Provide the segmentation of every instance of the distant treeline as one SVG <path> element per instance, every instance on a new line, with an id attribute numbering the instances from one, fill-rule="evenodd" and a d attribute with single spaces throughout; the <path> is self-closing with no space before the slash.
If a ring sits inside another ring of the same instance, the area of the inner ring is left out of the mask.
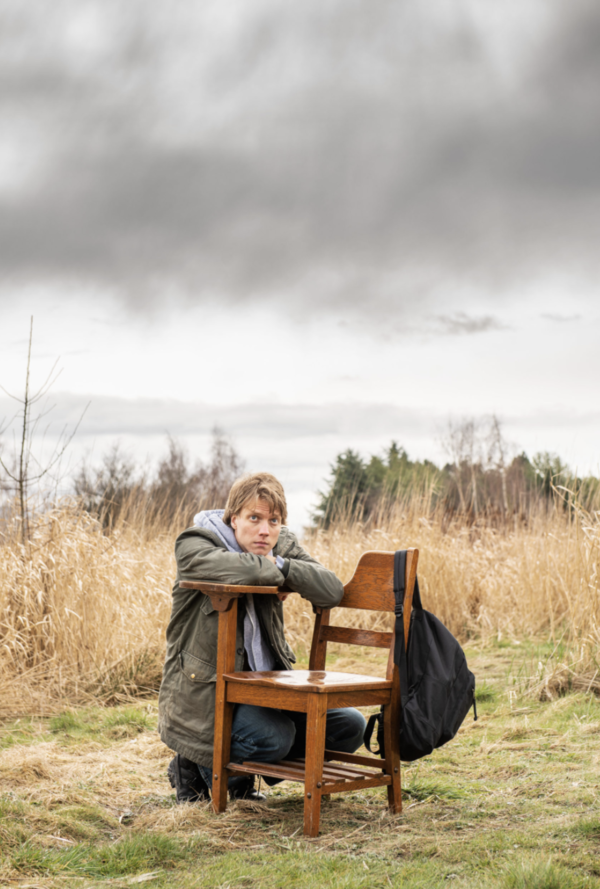
<path id="1" fill-rule="evenodd" d="M 493 417 L 483 423 L 464 421 L 449 426 L 441 441 L 452 460 L 441 467 L 428 460 L 411 460 L 404 448 L 393 441 L 383 455 L 364 459 L 355 451 L 349 449 L 338 455 L 332 466 L 328 489 L 320 494 L 320 500 L 313 516 L 316 523 L 326 527 L 342 518 L 367 521 L 380 518 L 399 504 L 417 500 L 426 513 L 440 508 L 450 518 L 454 515 L 468 516 L 472 521 L 501 522 L 508 518 L 527 518 L 532 508 L 564 502 L 565 508 L 575 502 L 588 511 L 600 508 L 600 479 L 593 476 L 580 478 L 555 454 L 540 452 L 530 458 L 523 452 L 507 460 L 507 447 L 497 418 Z"/>
<path id="2" fill-rule="evenodd" d="M 556 455 L 543 451 L 529 458 L 525 452 L 512 456 L 496 416 L 481 421 L 465 420 L 448 424 L 440 442 L 450 459 L 441 467 L 429 460 L 411 460 L 403 447 L 392 441 L 385 453 L 364 458 L 351 448 L 338 455 L 333 463 L 327 489 L 319 494 L 319 502 L 312 516 L 315 526 L 326 527 L 341 520 L 384 523 L 394 509 L 412 507 L 425 516 L 440 511 L 446 521 L 457 515 L 473 523 L 499 524 L 517 518 L 526 520 L 533 510 L 550 506 L 567 509 L 575 503 L 588 511 L 600 510 L 600 479 L 593 476 L 579 477 Z M 123 522 L 160 528 L 189 525 L 198 510 L 224 507 L 232 483 L 244 472 L 244 461 L 221 429 L 214 428 L 209 461 L 192 461 L 181 444 L 169 436 L 165 453 L 156 466 L 143 469 L 115 443 L 95 465 L 85 464 L 72 479 L 70 489 L 84 510 L 98 519 L 107 533 Z M 21 488 L 0 472 L 0 524 L 7 522 L 21 500 L 20 521 L 26 530 L 29 505 L 28 491 L 31 485 L 26 466 Z"/>

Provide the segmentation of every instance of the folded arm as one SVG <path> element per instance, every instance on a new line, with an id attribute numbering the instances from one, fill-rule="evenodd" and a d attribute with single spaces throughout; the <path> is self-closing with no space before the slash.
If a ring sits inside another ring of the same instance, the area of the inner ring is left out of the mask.
<path id="1" fill-rule="evenodd" d="M 246 553 L 232 553 L 217 545 L 211 540 L 200 534 L 194 529 L 189 529 L 178 537 L 175 547 L 179 581 L 204 581 L 218 583 L 263 586 L 282 586 L 285 580 L 284 576 L 272 561 L 263 556 Z"/>

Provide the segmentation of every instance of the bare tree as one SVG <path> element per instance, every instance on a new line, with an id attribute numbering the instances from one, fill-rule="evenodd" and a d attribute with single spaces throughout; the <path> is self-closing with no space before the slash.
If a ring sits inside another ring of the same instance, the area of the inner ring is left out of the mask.
<path id="1" fill-rule="evenodd" d="M 211 462 L 197 473 L 197 480 L 198 492 L 201 498 L 206 504 L 207 508 L 224 506 L 230 489 L 233 483 L 244 471 L 244 461 L 237 452 L 231 442 L 220 427 L 215 426 L 212 431 L 213 438 L 211 448 Z"/>
<path id="2" fill-rule="evenodd" d="M 487 459 L 488 467 L 494 468 L 499 472 L 501 480 L 502 498 L 503 511 L 505 516 L 508 514 L 509 510 L 506 475 L 508 454 L 509 448 L 503 434 L 500 421 L 496 414 L 492 414 L 489 420 L 489 427 L 487 435 Z"/>
<path id="3" fill-rule="evenodd" d="M 9 428 L 14 421 L 18 419 L 18 437 L 15 442 L 14 462 L 9 466 L 0 453 L 0 465 L 15 487 L 18 502 L 22 541 L 25 545 L 29 538 L 29 492 L 32 485 L 41 481 L 58 464 L 74 436 L 86 410 L 87 405 L 70 435 L 64 429 L 55 448 L 43 465 L 32 450 L 33 437 L 38 431 L 40 425 L 52 408 L 45 406 L 35 414 L 32 410 L 44 399 L 61 372 L 57 370 L 58 358 L 52 367 L 43 385 L 32 394 L 30 386 L 30 379 L 33 325 L 33 317 L 31 317 L 25 380 L 25 388 L 23 397 L 13 395 L 1 386 L 2 390 L 20 406 L 13 418 L 4 426 L 3 431 Z"/>
<path id="4" fill-rule="evenodd" d="M 133 461 L 123 454 L 118 443 L 111 447 L 97 467 L 83 466 L 74 480 L 74 491 L 84 509 L 98 517 L 105 529 L 110 530 L 118 519 L 131 522 L 141 509 L 149 520 L 170 524 L 174 521 L 189 521 L 195 512 L 203 509 L 224 507 L 232 483 L 243 473 L 244 462 L 222 430 L 214 427 L 210 462 L 204 464 L 197 460 L 192 462 L 185 447 L 172 436 L 168 436 L 168 451 L 159 462 L 154 477 L 137 473 Z"/>
<path id="5" fill-rule="evenodd" d="M 146 477 L 137 475 L 135 464 L 129 455 L 123 452 L 120 442 L 116 441 L 103 456 L 100 465 L 92 468 L 84 462 L 73 480 L 73 489 L 84 510 L 98 517 L 104 529 L 111 529 L 124 512 L 133 510 L 146 495 Z"/>
<path id="6" fill-rule="evenodd" d="M 478 513 L 477 468 L 481 461 L 480 430 L 480 424 L 472 418 L 465 418 L 459 421 L 449 420 L 445 431 L 441 437 L 441 444 L 451 460 L 450 472 L 456 483 L 462 512 L 467 512 L 467 499 L 465 494 L 464 473 L 468 473 L 470 484 L 470 505 L 476 517 Z"/>

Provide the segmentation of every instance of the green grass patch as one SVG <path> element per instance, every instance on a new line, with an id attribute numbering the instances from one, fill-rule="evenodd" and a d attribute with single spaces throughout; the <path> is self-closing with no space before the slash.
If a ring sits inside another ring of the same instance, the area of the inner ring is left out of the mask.
<path id="1" fill-rule="evenodd" d="M 522 863 L 509 869 L 503 880 L 503 889 L 587 889 L 598 886 L 598 882 L 594 877 L 579 873 L 575 873 L 567 868 L 555 865 L 550 861 L 545 862 Z"/>
<path id="2" fill-rule="evenodd" d="M 583 819 L 574 826 L 574 832 L 586 839 L 597 841 L 600 841 L 600 816 L 596 816 L 596 817 Z"/>
<path id="3" fill-rule="evenodd" d="M 50 718 L 49 723 L 50 732 L 55 736 L 59 736 L 64 740 L 82 740 L 86 738 L 102 739 L 106 741 L 131 737 L 155 727 L 156 719 L 148 713 L 146 709 L 139 706 L 127 706 L 116 708 L 87 708 L 80 710 L 69 710 Z"/>
<path id="4" fill-rule="evenodd" d="M 315 854 L 308 851 L 293 851 L 285 855 L 263 854 L 241 855 L 229 853 L 213 859 L 195 876 L 192 885 L 201 889 L 213 889 L 217 887 L 241 889 L 389 889 L 389 885 L 406 889 L 432 889 L 448 885 L 446 878 L 452 869 L 446 868 L 442 873 L 435 863 L 411 862 L 407 864 L 393 859 L 378 860 L 372 853 L 353 854 L 342 857 L 334 854 Z"/>
<path id="5" fill-rule="evenodd" d="M 484 680 L 476 689 L 476 698 L 477 704 L 490 703 L 496 702 L 498 698 L 498 689 Z"/>
<path id="6" fill-rule="evenodd" d="M 23 717 L 15 720 L 6 720 L 0 723 L 0 751 L 11 747 L 17 745 L 21 746 L 33 743 L 38 743 L 43 740 L 48 740 L 52 737 L 48 730 L 48 719 L 37 719 L 30 717 Z"/>
<path id="7" fill-rule="evenodd" d="M 12 867 L 18 872 L 43 874 L 48 876 L 61 875 L 84 876 L 102 878 L 112 878 L 160 869 L 173 868 L 193 854 L 200 853 L 200 843 L 196 842 L 182 841 L 158 834 L 130 835 L 114 843 L 95 846 L 80 844 L 67 849 L 45 849 L 30 843 L 24 844 L 11 858 Z"/>
<path id="8" fill-rule="evenodd" d="M 420 779 L 416 777 L 402 787 L 403 795 L 410 799 L 422 801 L 432 799 L 448 799 L 453 800 L 468 798 L 468 788 L 462 788 L 457 784 L 444 783 L 440 781 L 427 779 Z"/>

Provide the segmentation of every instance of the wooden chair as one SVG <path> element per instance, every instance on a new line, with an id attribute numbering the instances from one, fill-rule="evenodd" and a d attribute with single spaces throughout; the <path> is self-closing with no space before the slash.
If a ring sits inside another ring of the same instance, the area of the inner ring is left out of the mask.
<path id="1" fill-rule="evenodd" d="M 211 597 L 214 607 L 219 613 L 215 724 L 212 791 L 214 812 L 225 812 L 227 801 L 227 780 L 230 775 L 257 774 L 304 783 L 304 834 L 309 837 L 318 836 L 322 795 L 381 786 L 387 787 L 389 810 L 397 814 L 402 809 L 399 746 L 400 691 L 398 667 L 393 663 L 394 633 L 343 627 L 330 626 L 330 609 L 317 609 L 308 670 L 257 672 L 234 672 L 237 622 L 237 599 L 246 593 L 263 594 L 279 592 L 276 587 L 248 587 L 185 581 L 181 586 L 190 589 L 199 589 Z M 307 713 L 306 759 L 269 764 L 249 761 L 240 764 L 229 762 L 233 706 L 240 703 Z M 326 714 L 330 708 L 384 705 L 385 759 L 325 750 Z M 395 607 L 393 588 L 394 554 L 390 552 L 366 552 L 360 559 L 353 577 L 344 588 L 344 595 L 338 607 L 394 613 Z M 347 673 L 325 671 L 327 642 L 345 643 L 389 649 L 386 679 Z M 404 632 L 407 643 L 419 551 L 412 549 L 407 552 Z"/>

